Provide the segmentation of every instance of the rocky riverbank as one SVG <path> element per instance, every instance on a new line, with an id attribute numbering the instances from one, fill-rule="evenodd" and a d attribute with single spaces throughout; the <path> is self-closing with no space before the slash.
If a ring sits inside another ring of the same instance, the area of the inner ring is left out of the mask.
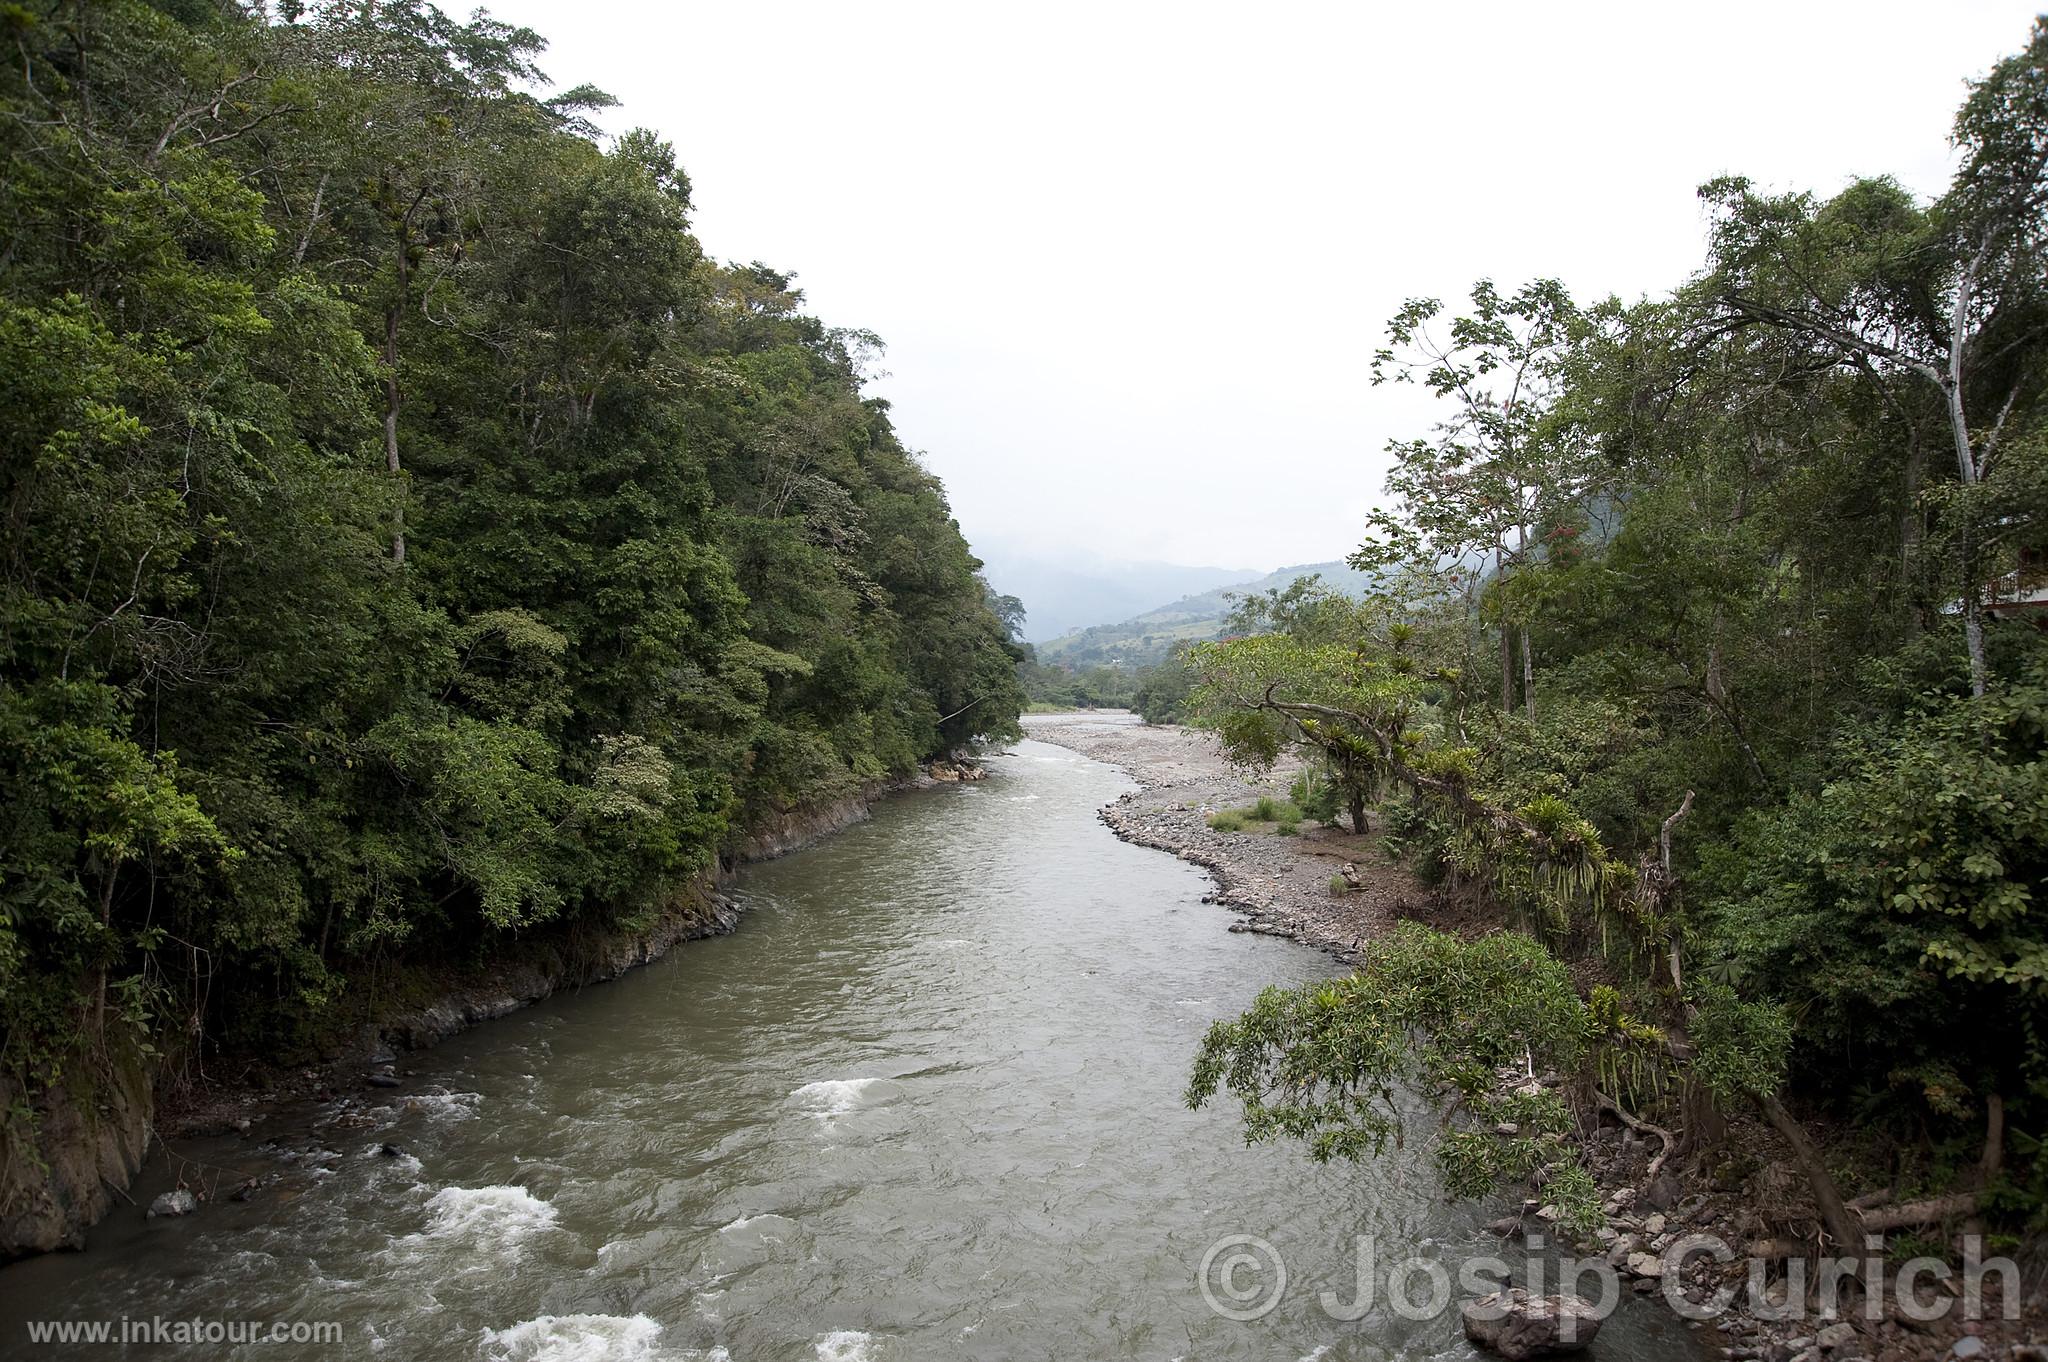
<path id="1" fill-rule="evenodd" d="M 0 1260 L 83 1245 L 87 1229 L 126 1200 L 126 1187 L 150 1159 L 170 1151 L 165 1142 L 243 1129 L 292 1104 L 396 1085 L 404 1056 L 560 992 L 612 980 L 685 942 L 734 930 L 740 910 L 719 891 L 739 866 L 783 856 L 866 819 L 878 801 L 908 789 L 981 778 L 982 770 L 959 752 L 904 779 L 869 785 L 839 798 L 766 818 L 715 870 L 684 886 L 651 919 L 609 932 L 574 925 L 502 942 L 482 963 L 405 973 L 405 988 L 368 1007 L 365 1019 L 336 1031 L 314 1054 L 286 1064 L 264 1055 L 210 1056 L 195 1079 L 153 1091 L 147 1064 L 136 1058 L 41 1094 L 32 1138 L 8 1124 L 6 1172 L 0 1179 Z M 19 1103 L 21 1096 L 0 1085 L 0 1097 Z M 196 1210 L 196 1200 L 166 1214 Z"/>
<path id="2" fill-rule="evenodd" d="M 1368 838 L 1341 828 L 1305 823 L 1297 837 L 1219 832 L 1208 827 L 1209 815 L 1250 804 L 1263 795 L 1284 798 L 1296 768 L 1284 764 L 1264 779 L 1252 780 L 1228 766 L 1211 735 L 1183 727 L 1134 724 L 1120 712 L 1025 716 L 1026 735 L 1122 768 L 1142 785 L 1101 810 L 1099 817 L 1123 840 L 1169 852 L 1210 871 L 1217 887 L 1206 899 L 1243 915 L 1231 930 L 1282 936 L 1315 946 L 1349 963 L 1361 941 L 1386 931 L 1397 918 L 1420 910 L 1429 893 L 1404 869 L 1388 862 Z M 1338 894 L 1331 883 L 1350 867 L 1357 885 Z"/>
<path id="3" fill-rule="evenodd" d="M 1605 1259 L 1628 1290 L 1704 1302 L 1729 1287 L 1731 1304 L 1710 1321 L 1693 1323 L 1706 1345 L 1731 1362 L 1930 1362 L 1953 1357 L 2048 1362 L 2037 1319 L 1917 1323 L 1892 1313 L 1876 1321 L 1795 1310 L 1796 1319 L 1764 1318 L 1785 1311 L 1784 1256 L 1777 1255 L 1753 1292 L 1745 1249 L 1760 1242 L 1817 1235 L 1818 1215 L 1776 1134 L 1749 1121 L 1730 1139 L 1744 1157 L 1712 1166 L 1676 1159 L 1670 1136 L 1604 1111 L 1590 1113 L 1579 1144 L 1605 1199 L 1608 1226 L 1579 1253 Z M 1305 823 L 1299 837 L 1211 830 L 1208 815 L 1250 804 L 1262 795 L 1283 797 L 1295 770 L 1285 765 L 1257 781 L 1230 767 L 1212 734 L 1176 726 L 1142 725 L 1120 711 L 1026 716 L 1026 735 L 1120 767 L 1142 786 L 1101 809 L 1099 816 L 1122 840 L 1166 851 L 1208 870 L 1218 886 L 1206 899 L 1242 914 L 1231 930 L 1286 936 L 1352 963 L 1362 942 L 1409 917 L 1455 933 L 1489 930 L 1492 920 L 1467 904 L 1450 903 L 1386 858 L 1371 837 Z M 1519 1211 L 1493 1226 L 1506 1239 L 1560 1240 L 1554 1214 L 1536 1186 Z M 1693 1236 L 1708 1236 L 1734 1250 L 1734 1262 L 1682 1253 Z M 1348 866 L 1356 887 L 1337 894 L 1330 881 Z M 1509 1070 L 1503 1083 L 1539 1081 Z M 1953 1293 L 1960 1283 L 1952 1277 L 1934 1289 Z"/>
<path id="4" fill-rule="evenodd" d="M 157 1121 L 157 1134 L 168 1139 L 246 1128 L 253 1114 L 293 1099 L 325 1100 L 353 1089 L 388 1086 L 405 1053 L 427 1049 L 475 1025 L 501 1017 L 559 992 L 611 981 L 689 941 L 732 932 L 741 912 L 720 890 L 739 868 L 793 853 L 867 819 L 878 802 L 906 790 L 981 778 L 982 770 L 957 754 L 901 779 L 873 783 L 840 798 L 777 813 L 761 821 L 716 868 L 680 890 L 650 922 L 606 933 L 582 929 L 534 933 L 524 940 L 506 943 L 486 965 L 431 981 L 428 999 L 383 1007 L 349 1039 L 331 1041 L 318 1063 L 281 1070 L 252 1061 L 237 1078 L 210 1082 L 166 1101 Z"/>

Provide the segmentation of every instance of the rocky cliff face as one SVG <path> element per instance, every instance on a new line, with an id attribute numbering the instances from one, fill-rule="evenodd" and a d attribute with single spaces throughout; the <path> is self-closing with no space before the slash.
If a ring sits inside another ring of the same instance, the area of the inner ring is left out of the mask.
<path id="1" fill-rule="evenodd" d="M 0 1261 L 33 1253 L 83 1246 L 86 1229 L 104 1215 L 140 1169 L 149 1138 L 151 1098 L 149 1065 L 131 1043 L 103 1060 L 77 1065 L 71 1077 L 37 1095 L 32 1122 L 9 1118 L 0 1129 L 5 1158 L 0 1160 Z M 24 1103 L 24 1095 L 11 1077 L 0 1072 L 0 1111 L 13 1112 Z"/>
<path id="2" fill-rule="evenodd" d="M 365 1040 L 372 1051 L 428 1048 L 474 1024 L 491 1020 L 548 997 L 555 991 L 612 980 L 639 965 L 650 963 L 684 941 L 730 932 L 738 924 L 739 910 L 718 893 L 713 879 L 708 876 L 678 896 L 671 907 L 646 928 L 535 945 L 519 959 L 498 968 L 487 981 L 448 993 L 427 1006 L 391 1015 L 369 1028 Z"/>
<path id="3" fill-rule="evenodd" d="M 774 859 L 804 847 L 865 820 L 876 800 L 922 782 L 915 779 L 872 784 L 837 800 L 780 813 L 765 819 L 739 847 L 735 864 Z"/>

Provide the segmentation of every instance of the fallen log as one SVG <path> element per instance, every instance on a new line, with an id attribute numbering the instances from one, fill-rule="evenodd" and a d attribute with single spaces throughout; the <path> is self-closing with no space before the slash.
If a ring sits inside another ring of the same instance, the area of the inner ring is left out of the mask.
<path id="1" fill-rule="evenodd" d="M 1980 1207 L 1977 1193 L 1959 1193 L 1859 1211 L 1857 1218 L 1865 1233 L 1874 1234 L 1940 1223 L 1976 1214 Z M 1814 1241 L 1778 1236 L 1751 1241 L 1748 1248 L 1749 1256 L 1766 1259 L 1779 1259 L 1809 1255 L 1819 1250 Z"/>
<path id="2" fill-rule="evenodd" d="M 1979 1195 L 1973 1192 L 1923 1199 L 1861 1212 L 1862 1227 L 1867 1231 L 1876 1232 L 1933 1224 L 1977 1213 L 1979 1209 Z"/>

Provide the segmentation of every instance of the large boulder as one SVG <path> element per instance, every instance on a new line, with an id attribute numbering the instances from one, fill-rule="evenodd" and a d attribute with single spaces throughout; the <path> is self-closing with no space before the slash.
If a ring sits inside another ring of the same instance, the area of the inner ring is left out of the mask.
<path id="1" fill-rule="evenodd" d="M 1533 1296 L 1524 1288 L 1512 1288 L 1470 1301 L 1462 1308 L 1465 1335 L 1474 1343 L 1510 1361 L 1574 1353 L 1590 1346 L 1603 1322 L 1594 1303 L 1576 1295 Z"/>

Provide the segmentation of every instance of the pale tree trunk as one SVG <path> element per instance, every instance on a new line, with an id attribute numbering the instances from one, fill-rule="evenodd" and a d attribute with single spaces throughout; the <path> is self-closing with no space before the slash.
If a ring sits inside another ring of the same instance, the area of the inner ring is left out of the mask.
<path id="1" fill-rule="evenodd" d="M 1982 465 L 1973 450 L 1963 393 L 1963 366 L 1968 313 L 1977 275 L 1991 246 L 1987 238 L 1958 280 L 1952 315 L 1947 374 L 1935 376 L 1945 395 L 1957 456 L 1960 479 L 1967 489 L 1981 481 Z M 1974 527 L 1967 515 L 1962 534 L 1962 608 L 1973 695 L 1980 699 L 1986 694 L 1988 672 L 1983 642 L 1981 588 L 1977 578 Z"/>
<path id="2" fill-rule="evenodd" d="M 1529 622 L 1525 617 L 1521 625 L 1521 668 L 1525 717 L 1533 723 L 1535 716 L 1532 651 Z M 1517 561 L 1526 563 L 1528 559 L 1528 533 L 1526 524 L 1518 524 L 1516 528 L 1517 544 Z"/>
<path id="3" fill-rule="evenodd" d="M 325 190 L 329 181 L 329 175 L 324 172 L 316 186 L 307 220 L 293 254 L 294 266 L 302 265 L 320 219 Z"/>

